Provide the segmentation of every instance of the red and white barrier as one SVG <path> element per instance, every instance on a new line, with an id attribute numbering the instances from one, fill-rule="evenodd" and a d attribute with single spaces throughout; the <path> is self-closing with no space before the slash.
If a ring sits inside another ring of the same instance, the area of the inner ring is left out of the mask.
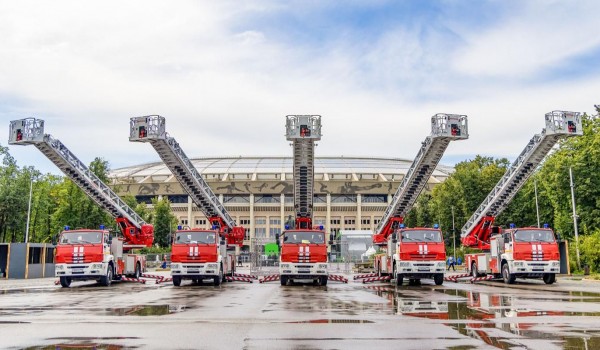
<path id="1" fill-rule="evenodd" d="M 471 274 L 465 273 L 466 274 L 452 275 L 444 278 L 445 281 L 455 282 L 459 282 L 457 280 L 462 278 L 471 277 Z"/>
<path id="2" fill-rule="evenodd" d="M 380 281 L 389 281 L 391 280 L 391 276 L 382 276 L 380 277 L 375 277 L 363 279 L 362 281 L 363 285 L 364 283 L 368 283 Z"/>
<path id="3" fill-rule="evenodd" d="M 174 280 L 171 278 L 162 278 L 164 279 L 160 279 L 156 281 L 156 284 L 160 284 L 164 282 L 171 282 Z"/>
<path id="4" fill-rule="evenodd" d="M 238 277 L 254 279 L 258 279 L 258 277 L 254 275 L 242 274 L 238 273 L 234 273 L 233 277 Z"/>
<path id="5" fill-rule="evenodd" d="M 481 277 L 471 278 L 470 282 L 472 283 L 480 281 L 484 281 L 491 280 L 495 278 L 493 275 L 486 275 L 488 276 Z"/>
<path id="6" fill-rule="evenodd" d="M 375 273 L 370 273 L 372 274 L 366 274 L 354 276 L 353 277 L 354 280 L 362 279 L 366 278 L 377 277 L 379 276 Z"/>
<path id="7" fill-rule="evenodd" d="M 143 274 L 142 273 L 141 277 L 146 278 L 154 279 L 159 280 L 163 279 L 166 277 L 162 275 Z"/>
<path id="8" fill-rule="evenodd" d="M 340 275 L 328 275 L 328 280 L 331 281 L 335 281 L 339 282 L 348 283 L 348 279 Z"/>
<path id="9" fill-rule="evenodd" d="M 143 284 L 147 283 L 146 282 L 146 280 L 134 278 L 126 277 L 122 277 L 121 276 L 120 281 L 129 282 L 135 282 Z"/>
<path id="10" fill-rule="evenodd" d="M 245 277 L 229 276 L 225 276 L 225 279 L 230 282 L 237 281 L 244 282 L 253 283 L 253 279 Z"/>
<path id="11" fill-rule="evenodd" d="M 269 282 L 276 281 L 280 280 L 280 275 L 276 274 L 278 275 L 271 275 L 265 276 L 261 279 L 259 279 L 259 283 Z"/>

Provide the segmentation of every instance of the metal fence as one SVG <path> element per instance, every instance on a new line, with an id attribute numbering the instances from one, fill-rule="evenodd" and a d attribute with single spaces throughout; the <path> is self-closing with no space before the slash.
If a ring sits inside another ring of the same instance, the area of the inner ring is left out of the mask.
<path id="1" fill-rule="evenodd" d="M 271 253 L 267 254 L 265 248 L 266 244 L 272 244 L 276 243 L 274 238 L 252 238 L 250 241 L 250 273 L 258 275 L 266 275 L 279 273 L 279 254 L 275 254 Z"/>

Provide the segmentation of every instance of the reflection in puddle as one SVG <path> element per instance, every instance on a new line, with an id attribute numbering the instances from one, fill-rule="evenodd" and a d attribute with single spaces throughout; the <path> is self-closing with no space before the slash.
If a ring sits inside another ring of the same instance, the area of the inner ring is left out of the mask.
<path id="1" fill-rule="evenodd" d="M 105 310 L 111 315 L 122 316 L 156 316 L 169 315 L 167 314 L 182 312 L 189 308 L 183 305 L 140 305 L 136 306 L 123 308 L 110 308 Z"/>
<path id="2" fill-rule="evenodd" d="M 133 349 L 138 347 L 117 345 L 115 344 L 108 344 L 102 343 L 102 340 L 111 340 L 140 339 L 136 337 L 112 337 L 102 338 L 80 337 L 75 337 L 71 338 L 51 338 L 47 340 L 60 340 L 60 343 L 50 345 L 36 346 L 24 348 L 28 350 L 39 349 L 47 350 L 70 349 L 99 349 L 106 350 L 129 349 Z"/>
<path id="3" fill-rule="evenodd" d="M 460 333 L 501 349 L 510 349 L 516 347 L 531 348 L 548 347 L 561 347 L 565 349 L 600 349 L 600 330 L 592 328 L 592 332 L 581 332 L 573 322 L 556 323 L 556 321 L 548 322 L 551 317 L 578 316 L 600 316 L 600 312 L 546 310 L 547 306 L 567 302 L 592 302 L 598 300 L 599 295 L 592 293 L 569 293 L 566 298 L 561 295 L 554 299 L 549 296 L 498 294 L 449 289 L 437 289 L 433 290 L 402 288 L 398 289 L 386 287 L 384 288 L 364 288 L 375 294 L 389 300 L 393 306 L 394 313 L 404 316 L 440 320 Z M 557 309 L 565 310 L 564 304 Z"/>
<path id="4" fill-rule="evenodd" d="M 373 321 L 365 320 L 344 319 L 317 319 L 313 320 L 297 321 L 284 322 L 287 323 L 338 323 L 359 323 L 357 324 L 364 323 L 374 323 Z"/>

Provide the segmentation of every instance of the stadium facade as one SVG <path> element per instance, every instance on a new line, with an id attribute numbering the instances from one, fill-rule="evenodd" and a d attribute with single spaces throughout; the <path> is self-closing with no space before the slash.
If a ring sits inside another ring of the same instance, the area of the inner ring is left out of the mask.
<path id="1" fill-rule="evenodd" d="M 218 158 L 196 158 L 191 161 L 239 225 L 244 226 L 246 231 L 245 242 L 246 250 L 253 238 L 273 238 L 282 231 L 289 216 L 294 217 L 292 170 L 292 157 L 222 157 Z M 343 157 L 316 157 L 315 162 L 315 181 L 313 213 L 313 224 L 324 226 L 326 232 L 338 232 L 342 230 L 374 230 L 401 181 L 411 165 L 412 160 L 387 158 Z M 151 203 L 153 197 L 167 197 L 180 224 L 184 226 L 208 228 L 207 219 L 193 203 L 166 166 L 161 162 L 157 162 L 112 170 L 110 174 L 115 191 L 120 195 L 134 195 L 139 202 Z M 439 165 L 428 181 L 428 189 L 444 181 L 453 171 L 452 167 Z"/>

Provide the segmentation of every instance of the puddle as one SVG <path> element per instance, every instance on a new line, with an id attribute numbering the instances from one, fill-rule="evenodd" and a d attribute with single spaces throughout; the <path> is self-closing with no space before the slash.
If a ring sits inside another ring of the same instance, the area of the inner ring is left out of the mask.
<path id="1" fill-rule="evenodd" d="M 71 338 L 50 338 L 47 340 L 59 340 L 62 342 L 49 345 L 42 345 L 24 348 L 27 350 L 40 349 L 44 350 L 75 349 L 91 349 L 106 350 L 129 349 L 135 349 L 135 346 L 126 346 L 108 343 L 104 343 L 100 340 L 115 340 L 136 339 L 140 339 L 136 337 L 110 337 L 102 338 L 80 337 L 75 337 Z"/>
<path id="2" fill-rule="evenodd" d="M 190 308 L 186 306 L 182 305 L 141 305 L 137 306 L 124 308 L 109 308 L 104 310 L 110 315 L 117 316 L 159 316 L 182 312 Z"/>
<path id="3" fill-rule="evenodd" d="M 302 323 L 332 323 L 353 324 L 371 323 L 375 323 L 375 322 L 367 320 L 342 319 L 318 319 L 314 320 L 296 321 L 284 322 L 287 323 L 295 323 L 293 324 Z"/>

